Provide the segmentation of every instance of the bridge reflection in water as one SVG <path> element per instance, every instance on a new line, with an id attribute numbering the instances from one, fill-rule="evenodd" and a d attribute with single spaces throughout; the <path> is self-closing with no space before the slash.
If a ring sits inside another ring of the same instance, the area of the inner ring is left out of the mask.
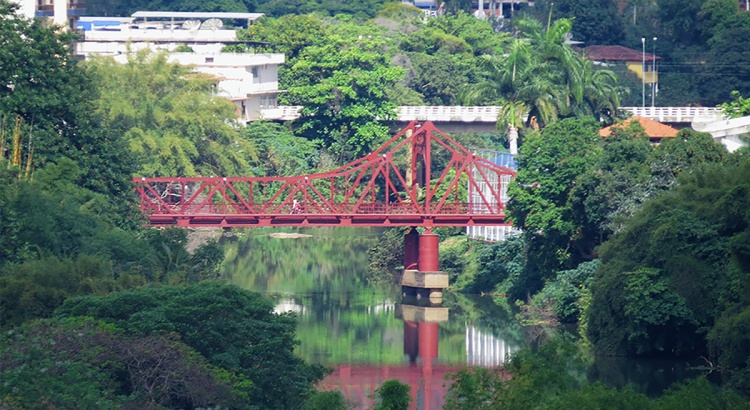
<path id="1" fill-rule="evenodd" d="M 370 409 L 374 407 L 375 401 L 374 397 L 375 391 L 385 380 L 398 379 L 411 387 L 411 410 L 432 410 L 442 408 L 450 383 L 445 376 L 458 370 L 466 365 L 471 366 L 494 367 L 501 366 L 509 355 L 516 347 L 497 337 L 470 324 L 466 324 L 465 335 L 466 356 L 464 364 L 442 363 L 439 357 L 440 324 L 449 321 L 449 308 L 440 306 L 419 306 L 408 304 L 396 304 L 395 317 L 403 320 L 403 352 L 409 362 L 402 365 L 340 365 L 317 387 L 322 390 L 339 389 L 351 403 L 355 404 L 357 409 Z"/>

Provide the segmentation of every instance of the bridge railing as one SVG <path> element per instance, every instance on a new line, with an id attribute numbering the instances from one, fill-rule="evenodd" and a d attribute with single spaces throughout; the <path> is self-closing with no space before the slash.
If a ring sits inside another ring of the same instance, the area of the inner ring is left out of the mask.
<path id="1" fill-rule="evenodd" d="M 444 215 L 463 215 L 467 214 L 480 215 L 503 213 L 504 208 L 498 204 L 491 209 L 486 205 L 474 203 L 447 203 L 427 211 L 423 203 L 412 204 L 403 202 L 399 203 L 302 203 L 297 207 L 287 203 L 270 204 L 266 203 L 252 203 L 248 204 L 230 203 L 188 204 L 167 204 L 156 201 L 149 201 L 141 205 L 142 211 L 147 215 L 229 215 L 266 216 L 295 215 L 327 215 L 331 214 L 342 215 L 417 215 L 425 214 Z"/>

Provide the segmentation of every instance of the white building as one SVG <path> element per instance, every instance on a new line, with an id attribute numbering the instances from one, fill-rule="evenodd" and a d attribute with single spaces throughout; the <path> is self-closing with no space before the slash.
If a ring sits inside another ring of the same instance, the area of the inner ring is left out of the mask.
<path id="1" fill-rule="evenodd" d="M 18 12 L 19 15 L 29 19 L 40 18 L 49 18 L 53 24 L 70 28 L 76 17 L 80 15 L 85 11 L 83 3 L 83 0 L 15 0 L 16 3 L 20 5 Z"/>
<path id="2" fill-rule="evenodd" d="M 279 107 L 277 103 L 278 87 L 278 66 L 284 63 L 284 54 L 225 53 L 221 51 L 225 45 L 238 43 L 235 30 L 225 28 L 223 20 L 245 21 L 249 23 L 263 15 L 258 13 L 207 13 L 185 12 L 136 12 L 130 18 L 84 17 L 77 22 L 77 28 L 83 31 L 83 40 L 76 45 L 76 53 L 85 58 L 96 55 L 113 57 L 117 61 L 126 62 L 128 54 L 143 49 L 162 50 L 170 52 L 169 61 L 194 67 L 194 71 L 212 75 L 217 81 L 217 95 L 230 99 L 237 105 L 238 118 L 246 122 L 260 119 L 281 120 L 295 119 L 292 115 L 295 107 Z M 184 52 L 188 48 L 193 52 Z"/>

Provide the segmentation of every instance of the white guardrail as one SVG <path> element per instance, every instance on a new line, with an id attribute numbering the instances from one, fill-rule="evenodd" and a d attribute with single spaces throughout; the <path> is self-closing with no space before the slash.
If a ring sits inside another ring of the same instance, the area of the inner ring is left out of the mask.
<path id="1" fill-rule="evenodd" d="M 421 121 L 452 122 L 496 122 L 501 108 L 500 106 L 402 106 L 397 108 L 397 120 L 403 122 L 416 120 Z M 720 108 L 708 107 L 620 107 L 621 111 L 627 112 L 634 116 L 646 117 L 661 122 L 683 123 L 702 122 L 711 122 L 726 119 Z M 301 106 L 280 106 L 275 108 L 261 110 L 261 118 L 275 120 L 292 120 L 300 117 Z"/>
<path id="2" fill-rule="evenodd" d="M 662 122 L 675 122 L 681 123 L 721 121 L 726 118 L 721 109 L 713 107 L 620 107 L 620 111 L 626 111 L 635 116 L 643 117 Z"/>

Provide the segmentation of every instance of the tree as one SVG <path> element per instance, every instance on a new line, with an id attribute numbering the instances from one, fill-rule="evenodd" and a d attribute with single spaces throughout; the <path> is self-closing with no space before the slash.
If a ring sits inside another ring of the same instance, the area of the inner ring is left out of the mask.
<path id="1" fill-rule="evenodd" d="M 0 0 L 0 35 L 4 40 L 0 46 L 0 64 L 3 68 L 0 74 L 0 113 L 20 115 L 26 122 L 42 129 L 66 133 L 74 132 L 77 124 L 79 104 L 86 108 L 85 100 L 90 97 L 88 84 L 70 51 L 75 37 L 72 33 L 57 33 L 54 28 L 46 27 L 41 19 L 28 20 L 16 14 L 19 6 L 6 0 Z"/>
<path id="2" fill-rule="evenodd" d="M 270 51 L 285 54 L 287 65 L 293 65 L 305 47 L 316 45 L 325 40 L 329 33 L 321 20 L 311 15 L 303 15 L 287 14 L 278 18 L 272 18 L 264 17 L 255 22 L 245 30 L 238 30 L 237 39 L 267 43 Z"/>
<path id="3" fill-rule="evenodd" d="M 700 11 L 697 16 L 700 29 L 702 33 L 704 42 L 709 42 L 715 35 L 719 34 L 724 27 L 726 23 L 731 21 L 740 11 L 737 2 L 730 0 L 709 0 L 703 4 Z"/>
<path id="4" fill-rule="evenodd" d="M 250 398 L 251 404 L 270 409 L 287 409 L 300 407 L 304 399 L 312 390 L 312 386 L 324 376 L 323 367 L 306 364 L 294 354 L 296 321 L 291 314 L 273 314 L 273 304 L 258 294 L 242 290 L 234 286 L 204 282 L 194 285 L 179 287 L 167 286 L 136 291 L 120 292 L 101 297 L 84 297 L 67 300 L 56 312 L 56 317 L 90 316 L 121 328 L 129 335 L 155 335 L 164 332 L 174 332 L 180 335 L 181 340 L 204 356 L 212 365 L 244 375 L 253 383 Z"/>
<path id="5" fill-rule="evenodd" d="M 45 25 L 41 19 L 27 20 L 15 14 L 18 8 L 14 3 L 0 0 L 0 38 L 4 39 L 0 47 L 0 107 L 0 148 L 6 146 L 6 137 L 11 134 L 16 120 L 20 127 L 24 171 L 27 177 L 46 164 L 68 158 L 76 162 L 87 177 L 81 177 L 80 184 L 102 194 L 109 195 L 119 207 L 118 225 L 129 226 L 128 217 L 133 215 L 130 206 L 133 202 L 129 179 L 132 168 L 129 153 L 119 134 L 110 133 L 92 113 L 92 102 L 98 99 L 98 91 L 71 51 L 77 36 Z"/>
<path id="6" fill-rule="evenodd" d="M 498 121 L 498 128 L 503 129 L 508 128 L 509 141 L 517 139 L 518 129 L 524 125 L 534 128 L 548 124 L 562 117 L 583 115 L 599 117 L 606 113 L 612 115 L 619 104 L 619 89 L 615 75 L 609 71 L 594 70 L 590 62 L 586 62 L 564 43 L 565 35 L 572 27 L 571 20 L 558 19 L 545 30 L 538 21 L 525 18 L 516 23 L 526 37 L 514 40 L 505 57 L 483 56 L 481 61 L 483 69 L 483 79 L 467 89 L 466 102 L 503 105 Z"/>
<path id="7" fill-rule="evenodd" d="M 304 403 L 303 410 L 348 410 L 349 406 L 342 392 L 338 390 L 329 391 L 316 392 L 309 397 Z"/>
<path id="8" fill-rule="evenodd" d="M 576 246 L 587 259 L 596 258 L 596 248 L 614 233 L 619 231 L 623 223 L 640 209 L 642 203 L 667 187 L 652 187 L 650 183 L 651 179 L 651 161 L 654 150 L 644 130 L 637 121 L 633 121 L 628 128 L 612 126 L 613 132 L 602 142 L 602 154 L 590 169 L 578 176 L 570 194 L 570 199 L 573 217 L 577 226 Z"/>
<path id="9" fill-rule="evenodd" d="M 574 264 L 581 256 L 571 252 L 575 249 L 576 228 L 570 196 L 578 176 L 587 172 L 597 161 L 602 154 L 599 145 L 598 124 L 592 119 L 566 119 L 551 124 L 540 131 L 529 134 L 520 149 L 519 170 L 509 189 L 510 200 L 507 206 L 515 226 L 524 230 L 524 234 L 527 238 L 541 241 L 549 250 L 533 257 L 539 261 L 540 274 L 547 276 L 555 272 L 570 262 Z M 529 250 L 529 255 L 535 255 L 533 250 Z"/>
<path id="10" fill-rule="evenodd" d="M 411 387 L 407 384 L 403 383 L 397 379 L 385 380 L 382 385 L 375 390 L 376 404 L 373 410 L 407 410 L 411 401 L 410 394 Z"/>
<path id="11" fill-rule="evenodd" d="M 618 10 L 617 2 L 612 0 L 559 0 L 554 2 L 552 12 L 558 18 L 563 17 L 575 21 L 571 32 L 575 40 L 582 41 L 589 45 L 613 45 L 620 44 L 624 37 L 624 31 L 622 18 Z"/>
<path id="12" fill-rule="evenodd" d="M 735 90 L 731 92 L 732 101 L 723 103 L 718 106 L 721 108 L 724 115 L 730 118 L 737 118 L 750 115 L 750 99 L 746 99 L 741 96 L 739 92 Z"/>
<path id="13" fill-rule="evenodd" d="M 384 40 L 352 25 L 345 25 L 340 30 L 350 30 L 355 33 L 336 34 L 329 37 L 325 44 L 307 47 L 302 55 L 286 74 L 284 84 L 291 91 L 284 96 L 287 103 L 303 106 L 302 116 L 296 123 L 300 125 L 295 132 L 311 140 L 319 141 L 342 161 L 351 160 L 369 152 L 377 144 L 384 141 L 389 134 L 389 128 L 381 123 L 393 118 L 395 105 L 388 100 L 386 91 L 402 78 L 403 72 L 400 68 L 393 67 L 381 50 L 385 45 Z M 363 33 L 354 37 L 357 32 Z"/>
<path id="14" fill-rule="evenodd" d="M 689 353 L 705 353 L 707 346 L 707 334 L 722 313 L 740 314 L 748 299 L 741 296 L 747 283 L 747 257 L 745 251 L 748 223 L 743 210 L 747 200 L 746 174 L 750 168 L 746 157 L 735 162 L 698 165 L 681 173 L 673 189 L 649 201 L 623 228 L 601 247 L 602 265 L 591 288 L 593 297 L 589 311 L 589 338 L 599 353 L 659 354 L 676 356 Z M 734 362 L 731 366 L 740 368 L 746 365 Z M 723 353 L 714 351 L 719 359 Z"/>
<path id="15" fill-rule="evenodd" d="M 138 164 L 136 174 L 148 176 L 186 176 L 207 175 L 246 176 L 257 158 L 257 150 L 252 142 L 242 137 L 234 122 L 234 105 L 231 101 L 213 96 L 214 81 L 197 74 L 191 74 L 190 68 L 167 62 L 166 54 L 154 54 L 147 50 L 129 55 L 127 64 L 120 64 L 111 59 L 96 59 L 87 63 L 87 68 L 103 93 L 96 108 L 108 128 L 123 135 Z"/>
<path id="16" fill-rule="evenodd" d="M 316 143 L 307 139 L 295 136 L 287 127 L 272 122 L 256 121 L 248 124 L 245 130 L 243 130 L 244 137 L 252 141 L 257 145 L 259 153 L 259 168 L 254 174 L 268 176 L 293 176 L 311 173 L 315 169 L 320 154 Z"/>
<path id="17" fill-rule="evenodd" d="M 666 38 L 674 43 L 686 46 L 695 45 L 700 36 L 700 31 L 696 30 L 696 21 L 702 5 L 704 2 L 700 0 L 661 0 L 657 2 L 657 17 L 661 24 Z"/>
<path id="18" fill-rule="evenodd" d="M 447 52 L 440 50 L 434 56 L 423 53 L 411 53 L 404 55 L 405 62 L 403 64 L 407 70 L 406 79 L 406 85 L 413 90 L 420 93 L 426 105 L 436 105 L 449 106 L 458 104 L 457 99 L 461 87 L 468 82 L 471 70 L 466 63 L 474 60 L 466 60 Z"/>
<path id="19" fill-rule="evenodd" d="M 71 319 L 38 321 L 18 328 L 1 336 L 3 349 L 0 353 L 0 360 L 3 364 L 3 382 L 0 386 L 0 403 L 11 408 L 101 408 L 106 409 L 129 408 L 192 408 L 217 406 L 239 408 L 246 395 L 242 393 L 250 384 L 241 377 L 210 365 L 205 359 L 183 343 L 173 334 L 146 336 L 128 336 L 112 326 L 86 318 Z"/>
<path id="20" fill-rule="evenodd" d="M 743 64 L 750 52 L 750 45 L 740 40 L 745 36 L 750 35 L 750 17 L 745 13 L 738 13 L 722 23 L 708 43 L 710 52 L 699 74 L 705 79 L 698 85 L 701 92 L 701 103 L 708 105 L 715 105 L 727 100 L 733 90 L 738 90 L 741 95 L 750 95 L 750 83 L 747 79 L 750 74 L 750 68 Z"/>

